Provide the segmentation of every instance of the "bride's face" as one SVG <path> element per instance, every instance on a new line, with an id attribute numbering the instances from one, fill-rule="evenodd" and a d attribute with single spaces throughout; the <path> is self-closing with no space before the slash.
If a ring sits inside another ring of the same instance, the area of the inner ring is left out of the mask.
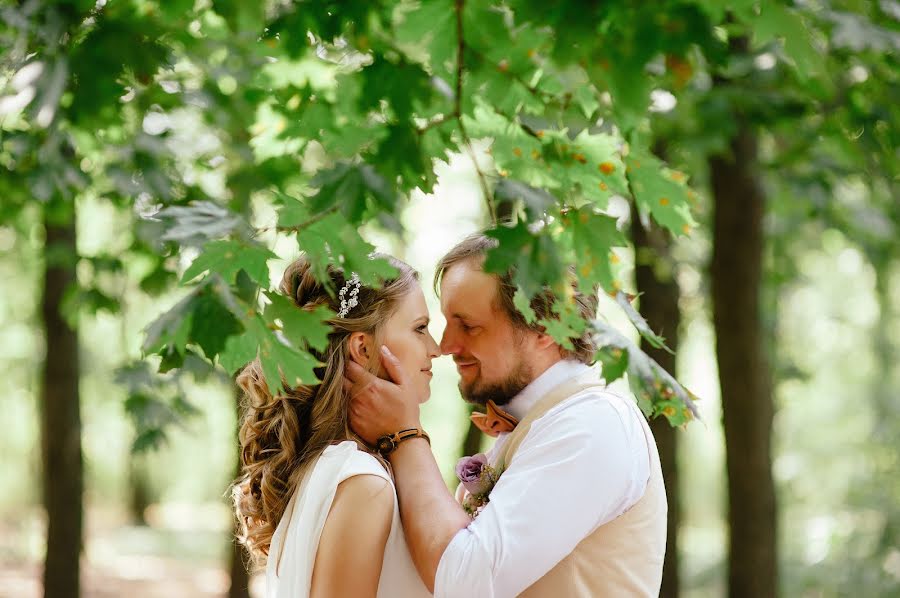
<path id="1" fill-rule="evenodd" d="M 428 330 L 429 316 L 423 292 L 420 285 L 416 284 L 401 300 L 395 312 L 385 323 L 384 328 L 383 344 L 397 357 L 410 381 L 418 390 L 417 396 L 421 396 L 421 402 L 427 401 L 430 396 L 430 384 L 432 376 L 432 360 L 440 355 L 440 349 Z"/>

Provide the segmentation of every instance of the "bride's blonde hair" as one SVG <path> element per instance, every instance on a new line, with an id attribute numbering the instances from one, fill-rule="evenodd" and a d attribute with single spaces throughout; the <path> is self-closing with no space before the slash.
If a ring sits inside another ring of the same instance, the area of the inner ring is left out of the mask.
<path id="1" fill-rule="evenodd" d="M 328 345 L 321 353 L 308 346 L 311 354 L 324 365 L 315 370 L 320 383 L 280 389 L 274 396 L 267 387 L 260 362 L 256 360 L 247 365 L 237 376 L 236 382 L 243 391 L 242 415 L 239 433 L 241 466 L 240 476 L 233 486 L 234 505 L 239 522 L 239 539 L 247 548 L 255 563 L 260 566 L 265 562 L 274 532 L 305 469 L 330 444 L 353 437 L 348 420 L 348 398 L 343 389 L 343 376 L 348 354 L 348 337 L 355 332 L 369 333 L 379 342 L 382 326 L 397 308 L 400 299 L 413 289 L 419 275 L 405 263 L 388 258 L 399 274 L 378 288 L 359 286 L 358 302 L 345 317 L 332 319 Z M 347 281 L 339 269 L 329 266 L 327 272 L 333 286 L 330 290 L 314 278 L 311 264 L 305 256 L 296 260 L 285 270 L 279 292 L 293 300 L 298 309 L 311 310 L 324 304 L 337 314 L 340 306 L 335 290 L 343 287 Z"/>

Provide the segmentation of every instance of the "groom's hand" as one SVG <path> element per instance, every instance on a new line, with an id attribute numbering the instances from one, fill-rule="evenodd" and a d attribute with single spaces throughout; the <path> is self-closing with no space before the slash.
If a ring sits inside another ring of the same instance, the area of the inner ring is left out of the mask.
<path id="1" fill-rule="evenodd" d="M 410 428 L 421 428 L 419 413 L 419 398 L 397 358 L 383 345 L 380 352 L 381 362 L 390 379 L 386 380 L 377 377 L 354 362 L 348 361 L 345 376 L 344 386 L 350 396 L 350 424 L 353 431 L 369 444 L 374 445 L 379 437 Z"/>

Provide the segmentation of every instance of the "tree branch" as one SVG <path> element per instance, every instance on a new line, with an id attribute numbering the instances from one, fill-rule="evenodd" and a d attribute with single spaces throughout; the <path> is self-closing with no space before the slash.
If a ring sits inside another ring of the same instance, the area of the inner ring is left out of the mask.
<path id="1" fill-rule="evenodd" d="M 457 64 L 456 75 L 454 115 L 458 123 L 463 142 L 476 170 L 491 221 L 491 225 L 496 225 L 497 219 L 486 177 L 479 165 L 471 140 L 466 130 L 462 117 L 462 82 L 464 70 L 464 57 L 465 47 L 463 31 L 463 20 L 464 0 L 455 0 L 457 33 Z"/>

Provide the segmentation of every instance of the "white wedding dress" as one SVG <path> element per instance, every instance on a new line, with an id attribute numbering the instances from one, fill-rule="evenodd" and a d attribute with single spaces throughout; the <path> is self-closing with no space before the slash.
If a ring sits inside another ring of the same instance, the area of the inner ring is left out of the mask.
<path id="1" fill-rule="evenodd" d="M 272 538 L 266 570 L 266 598 L 304 598 L 309 596 L 313 569 L 319 540 L 339 483 L 353 475 L 367 474 L 376 475 L 389 481 L 394 492 L 393 520 L 386 546 L 377 596 L 410 598 L 431 596 L 415 569 L 404 538 L 393 480 L 374 456 L 360 450 L 354 441 L 346 441 L 326 448 L 313 466 L 307 472 L 289 502 Z"/>

